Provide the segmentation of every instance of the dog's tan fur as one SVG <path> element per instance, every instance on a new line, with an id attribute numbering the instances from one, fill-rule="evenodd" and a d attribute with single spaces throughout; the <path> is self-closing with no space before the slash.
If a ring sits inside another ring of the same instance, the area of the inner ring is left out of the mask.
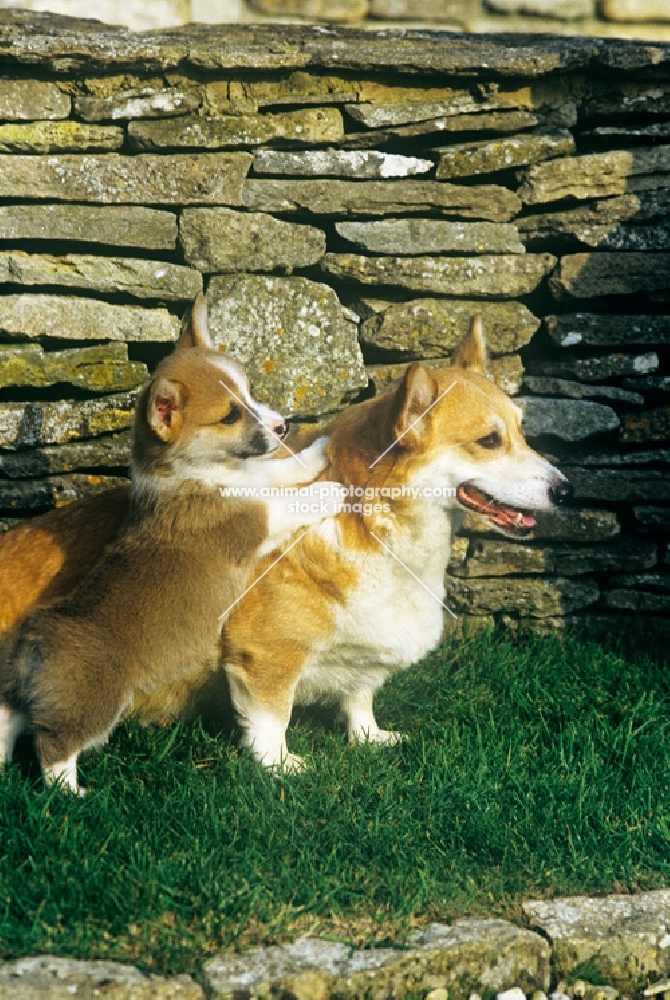
<path id="1" fill-rule="evenodd" d="M 273 482 L 290 487 L 314 478 L 326 462 L 319 444 L 295 457 L 270 463 L 244 460 L 276 451 L 287 428 L 281 417 L 251 399 L 243 369 L 209 347 L 204 300 L 200 297 L 177 350 L 163 362 L 139 397 L 133 437 L 131 491 L 127 514 L 117 536 L 93 570 L 70 595 L 53 607 L 32 612 L 5 638 L 0 661 L 0 729 L 4 738 L 3 756 L 10 756 L 14 739 L 23 728 L 33 733 L 46 780 L 62 779 L 72 790 L 77 790 L 76 763 L 80 751 L 104 741 L 122 714 L 131 706 L 135 693 L 215 669 L 219 661 L 222 617 L 244 591 L 255 559 L 269 538 L 273 546 L 300 524 L 314 523 L 319 517 L 291 517 L 277 504 L 221 497 L 219 485 Z M 67 545 L 76 536 L 63 537 Z"/>

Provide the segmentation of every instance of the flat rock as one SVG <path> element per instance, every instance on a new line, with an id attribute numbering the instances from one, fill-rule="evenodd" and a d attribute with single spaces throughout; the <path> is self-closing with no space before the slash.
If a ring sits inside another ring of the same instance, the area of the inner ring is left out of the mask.
<path id="1" fill-rule="evenodd" d="M 486 614 L 509 611 L 521 617 L 541 618 L 550 616 L 567 614 L 594 603 L 598 599 L 599 591 L 597 584 L 592 581 L 557 576 L 551 578 L 535 577 L 463 579 L 447 576 L 446 603 L 456 611 L 475 614 Z"/>
<path id="2" fill-rule="evenodd" d="M 35 1000 L 47 996 L 52 1000 L 71 1000 L 72 996 L 91 997 L 102 995 L 109 1000 L 204 1000 L 203 990 L 188 976 L 182 975 L 171 978 L 153 975 L 146 976 L 133 967 L 105 961 L 79 961 L 51 956 L 38 956 L 0 965 L 0 1000 Z M 53 505 L 79 498 L 74 494 L 85 495 L 83 481 L 89 477 L 71 477 L 78 481 L 62 488 L 53 483 Z M 112 484 L 106 476 L 106 481 L 102 489 Z"/>
<path id="3" fill-rule="evenodd" d="M 540 374 L 560 377 L 571 376 L 584 382 L 593 382 L 612 377 L 635 374 L 643 374 L 659 369 L 659 357 L 654 351 L 638 355 L 617 353 L 585 358 L 574 358 L 564 361 L 543 362 L 534 366 Z"/>
<path id="4" fill-rule="evenodd" d="M 625 414 L 622 418 L 620 438 L 623 443 L 631 443 L 670 440 L 670 407 L 665 406 L 635 414 Z"/>
<path id="5" fill-rule="evenodd" d="M 294 943 L 254 949 L 240 953 L 224 953 L 206 962 L 203 968 L 205 981 L 214 996 L 244 1000 L 260 996 L 279 995 L 326 1000 L 330 997 L 353 998 L 369 994 L 381 997 L 423 994 L 438 982 L 447 984 L 450 992 L 457 1000 L 465 1000 L 473 990 L 499 990 L 520 981 L 530 993 L 536 987 L 546 988 L 549 980 L 549 948 L 539 936 L 501 920 L 471 918 L 454 921 L 451 926 L 432 924 L 413 936 L 412 944 L 405 949 L 352 950 L 345 945 L 316 938 L 299 938 Z"/>
<path id="6" fill-rule="evenodd" d="M 603 17 L 607 20 L 628 22 L 645 21 L 670 21 L 670 12 L 664 0 L 603 0 L 601 11 Z"/>
<path id="7" fill-rule="evenodd" d="M 407 177 L 424 174 L 432 170 L 434 163 L 429 159 L 382 152 L 374 150 L 307 150 L 300 152 L 283 151 L 271 149 L 262 149 L 255 152 L 253 165 L 255 174 L 275 174 L 302 177 L 347 177 L 359 179 L 379 179 Z"/>
<path id="8" fill-rule="evenodd" d="M 471 92 L 455 92 L 438 99 L 418 100 L 406 99 L 397 103 L 367 103 L 363 101 L 359 103 L 346 105 L 345 110 L 355 121 L 369 128 L 380 128 L 398 126 L 419 122 L 463 115 L 476 115 L 480 113 L 493 111 L 501 114 L 499 122 L 506 122 L 507 116 L 511 113 L 517 121 L 518 112 L 511 110 L 499 110 L 499 105 L 495 102 L 488 102 L 484 96 L 475 97 Z M 489 125 L 495 123 L 496 117 L 488 115 Z M 536 124 L 538 119 L 534 119 L 531 124 Z M 527 112 L 520 113 L 527 116 Z"/>
<path id="9" fill-rule="evenodd" d="M 87 440 L 75 441 L 69 443 L 9 452 L 0 453 L 0 471 L 11 478 L 41 477 L 84 469 L 126 469 L 130 463 L 131 439 L 130 431 L 123 431 L 117 434 L 105 435 Z"/>
<path id="10" fill-rule="evenodd" d="M 592 17 L 594 12 L 594 5 L 593 0 L 485 0 L 485 6 L 498 14 L 513 15 L 528 15 L 567 21 L 577 20 Z"/>
<path id="11" fill-rule="evenodd" d="M 630 140 L 638 140 L 642 143 L 648 144 L 650 140 L 656 139 L 662 141 L 670 137 L 670 123 L 663 122 L 649 125 L 642 125 L 630 124 L 622 126 L 599 126 L 581 133 L 583 138 L 591 140 L 605 140 L 611 143 L 615 139 L 625 140 L 620 145 L 628 145 Z"/>
<path id="12" fill-rule="evenodd" d="M 299 180 L 259 180 L 246 180 L 242 194 L 242 205 L 253 210 L 275 212 L 307 211 L 314 214 L 343 216 L 358 215 L 380 215 L 436 213 L 469 219 L 481 219 L 497 222 L 507 222 L 520 210 L 521 204 L 515 193 L 497 185 L 481 185 L 475 188 L 433 181 L 408 180 L 388 181 Z M 0 193 L 1 189 L 1 161 L 0 157 Z"/>
<path id="13" fill-rule="evenodd" d="M 605 510 L 580 509 L 572 507 L 535 511 L 536 526 L 526 537 L 528 541 L 537 541 L 594 543 L 608 541 L 620 534 L 620 526 L 617 516 L 614 512 Z M 471 512 L 465 514 L 461 530 L 469 536 L 476 535 L 485 535 L 493 537 L 499 541 L 501 536 L 486 520 Z"/>
<path id="14" fill-rule="evenodd" d="M 561 347 L 584 346 L 609 346 L 658 345 L 670 343 L 670 316 L 656 315 L 633 315 L 586 313 L 565 314 L 556 316 L 545 316 L 544 325 L 551 339 Z"/>
<path id="15" fill-rule="evenodd" d="M 644 399 L 642 395 L 612 386 L 592 385 L 587 385 L 565 379 L 540 376 L 524 375 L 523 385 L 530 393 L 542 396 L 555 396 L 574 399 L 593 398 L 602 398 L 617 402 L 621 402 L 634 405 L 644 405 Z"/>
<path id="16" fill-rule="evenodd" d="M 246 275 L 213 278 L 208 287 L 209 325 L 215 344 L 250 368 L 255 397 L 286 414 L 317 415 L 337 408 L 346 397 L 366 386 L 367 380 L 357 337 L 357 326 L 329 286 L 299 277 L 284 278 Z"/>
<path id="17" fill-rule="evenodd" d="M 604 81 L 594 81 L 580 108 L 580 116 L 585 119 L 593 118 L 631 116 L 639 121 L 639 116 L 656 115 L 667 115 L 670 111 L 670 87 L 666 80 L 633 80 L 621 77 Z M 632 123 L 628 122 L 622 127 L 627 127 Z"/>
<path id="18" fill-rule="evenodd" d="M 564 399 L 549 399 L 538 397 L 519 397 L 517 402 L 524 412 L 523 427 L 525 434 L 531 438 L 547 435 L 553 435 L 565 441 L 573 442 L 582 440 L 596 434 L 608 432 L 619 427 L 619 417 L 611 407 L 599 403 L 582 400 Z"/>
<path id="19" fill-rule="evenodd" d="M 523 239 L 530 243 L 551 240 L 574 240 L 592 247 L 621 250 L 665 249 L 668 227 L 665 221 L 652 225 L 643 224 L 662 217 L 670 205 L 666 191 L 659 197 L 657 192 L 642 192 L 605 199 L 562 211 L 536 214 L 520 218 L 516 222 Z"/>
<path id="20" fill-rule="evenodd" d="M 0 295 L 0 332 L 8 336 L 33 338 L 45 337 L 69 340 L 94 340 L 176 342 L 180 332 L 180 319 L 162 308 L 147 309 L 137 306 L 115 305 L 94 299 L 34 294 Z"/>
<path id="21" fill-rule="evenodd" d="M 670 464 L 670 449 L 648 449 L 622 452 L 609 450 L 604 448 L 591 450 L 573 447 L 565 449 L 561 457 L 553 456 L 545 450 L 541 454 L 560 469 L 564 463 L 577 464 L 581 466 L 615 468 L 640 466 L 654 464 Z"/>
<path id="22" fill-rule="evenodd" d="M 457 86 L 436 86 L 409 76 L 382 78 L 378 77 L 360 79 L 355 84 L 359 101 L 377 105 L 424 104 L 428 102 L 464 102 L 475 100 L 480 109 L 484 103 L 488 110 L 545 110 L 557 108 L 584 95 L 583 81 L 566 77 L 554 77 L 550 80 L 533 80 L 509 82 L 497 79 L 493 81 L 478 79 L 474 88 L 471 80 Z M 343 80 L 338 89 L 342 89 Z M 292 74 L 296 77 L 302 74 Z"/>
<path id="23" fill-rule="evenodd" d="M 242 185 L 253 158 L 246 152 L 201 154 L 174 154 L 168 157 L 149 155 L 127 156 L 114 153 L 98 156 L 66 154 L 44 157 L 0 154 L 0 198 L 75 201 L 109 204 L 217 204 L 238 205 L 242 203 Z"/>
<path id="24" fill-rule="evenodd" d="M 628 573 L 614 574 L 608 578 L 608 583 L 625 588 L 627 587 L 645 589 L 670 594 L 670 573 L 666 572 L 655 572 L 653 573 Z"/>
<path id="25" fill-rule="evenodd" d="M 392 142 L 426 136 L 436 133 L 469 133 L 478 132 L 501 133 L 513 133 L 532 128 L 540 124 L 540 119 L 534 112 L 501 110 L 468 114 L 455 114 L 421 120 L 400 126 L 389 125 L 385 127 L 371 128 L 367 132 L 347 133 L 342 141 L 344 145 L 350 148 L 369 148 Z M 545 125 L 552 124 L 557 127 L 575 124 L 577 116 L 575 105 L 571 105 L 562 112 L 556 112 L 542 119 Z M 404 104 L 397 109 L 398 118 L 403 115 Z M 376 118 L 391 117 L 389 113 L 385 115 L 378 114 Z M 350 105 L 346 108 L 358 108 L 362 105 Z"/>
<path id="26" fill-rule="evenodd" d="M 55 83 L 31 79 L 0 79 L 0 120 L 9 121 L 40 121 L 64 119 L 69 116 L 71 108 L 71 98 L 59 89 Z"/>
<path id="27" fill-rule="evenodd" d="M 351 221 L 336 223 L 335 228 L 339 235 L 363 249 L 380 254 L 400 254 L 407 255 L 451 253 L 484 253 L 507 254 L 525 253 L 525 247 L 519 240 L 518 231 L 514 225 L 485 222 L 453 222 L 431 219 L 410 218 L 361 222 Z"/>
<path id="28" fill-rule="evenodd" d="M 337 108 L 328 107 L 273 114 L 231 116 L 216 118 L 194 117 L 130 122 L 128 134 L 134 148 L 144 150 L 171 148 L 217 149 L 229 147 L 254 146 L 279 139 L 308 144 L 336 142 L 344 136 L 343 117 Z"/>
<path id="29" fill-rule="evenodd" d="M 628 388 L 642 392 L 657 393 L 670 393 L 670 376 L 646 376 L 641 378 L 630 378 L 624 379 L 622 384 Z"/>
<path id="30" fill-rule="evenodd" d="M 666 500 L 670 494 L 670 473 L 652 470 L 643 471 L 623 469 L 598 469 L 564 465 L 561 470 L 568 478 L 574 487 L 576 498 L 611 502 L 627 501 L 652 502 Z"/>
<path id="31" fill-rule="evenodd" d="M 587 573 L 626 570 L 643 570 L 655 566 L 657 561 L 657 547 L 654 541 L 642 542 L 638 539 L 622 538 L 608 544 L 584 546 L 579 548 L 569 545 L 540 546 L 510 541 L 487 539 L 476 539 L 471 542 L 467 557 L 461 566 L 449 570 L 452 574 L 463 578 L 504 576 L 512 574 L 542 573 L 569 576 Z"/>
<path id="32" fill-rule="evenodd" d="M 75 101 L 76 115 L 86 121 L 123 121 L 141 118 L 164 118 L 183 115 L 193 112 L 200 106 L 201 100 L 196 93 L 177 88 L 161 88 L 145 87 L 125 90 L 104 97 L 92 96 L 78 96 Z"/>
<path id="33" fill-rule="evenodd" d="M 519 390 L 524 369 L 519 355 L 506 355 L 499 358 L 490 359 L 487 366 L 487 374 L 496 385 L 509 395 L 515 395 Z M 369 380 L 374 385 L 375 395 L 398 387 L 407 369 L 407 363 L 392 363 L 367 365 L 365 370 Z M 433 361 L 425 361 L 424 366 L 430 370 L 440 369 L 449 366 L 449 357 L 444 357 Z"/>
<path id="34" fill-rule="evenodd" d="M 593 898 L 583 896 L 523 903 L 522 910 L 532 926 L 543 932 L 552 944 L 556 976 L 566 979 L 572 970 L 587 963 L 601 977 L 625 992 L 636 990 L 647 983 L 667 976 L 670 969 L 670 950 L 667 946 L 667 934 L 670 923 L 670 890 L 658 890 L 654 892 Z"/>
<path id="35" fill-rule="evenodd" d="M 517 302 L 490 303 L 471 300 L 418 299 L 403 303 L 364 299 L 356 307 L 362 312 L 361 306 L 373 301 L 376 307 L 362 324 L 360 336 L 364 343 L 388 350 L 405 352 L 412 357 L 423 358 L 444 357 L 461 341 L 467 332 L 472 316 L 481 312 L 488 350 L 495 355 L 517 350 L 528 343 L 541 322 L 523 305 Z"/>
<path id="36" fill-rule="evenodd" d="M 84 348 L 71 349 L 46 353 L 39 345 L 30 344 L 13 347 L 0 347 L 0 388 L 33 386 L 40 387 L 63 383 L 73 385 L 85 390 L 104 392 L 112 392 L 135 388 L 148 378 L 148 369 L 142 362 L 129 362 L 127 344 L 113 344 Z"/>
<path id="37" fill-rule="evenodd" d="M 195 269 L 165 262 L 121 257 L 116 258 L 91 255 L 68 255 L 60 257 L 16 251 L 0 251 L 0 282 L 8 284 L 70 287 L 106 293 L 122 293 L 138 298 L 147 298 L 178 302 L 192 300 L 202 289 L 202 275 Z"/>
<path id="38" fill-rule="evenodd" d="M 102 151 L 119 149 L 123 145 L 125 137 L 122 128 L 94 125 L 87 125 L 72 121 L 40 122 L 26 124 L 10 124 L 0 125 L 0 153 L 36 153 Z"/>
<path id="39" fill-rule="evenodd" d="M 131 425 L 137 393 L 132 391 L 100 398 L 80 401 L 62 400 L 56 402 L 0 403 L 0 447 L 10 449 L 65 443 L 74 440 L 93 437 L 126 429 Z"/>
<path id="40" fill-rule="evenodd" d="M 298 17 L 313 20 L 323 21 L 356 20 L 362 19 L 368 13 L 368 5 L 367 0 L 249 0 L 251 8 L 269 16 L 278 17 Z"/>
<path id="41" fill-rule="evenodd" d="M 643 506 L 637 506 L 633 508 L 633 513 L 636 524 L 644 527 L 665 530 L 670 530 L 670 508 L 663 507 Z"/>
<path id="42" fill-rule="evenodd" d="M 418 10 L 412 0 L 370 0 L 369 16 L 381 20 L 416 20 Z M 470 5 L 469 0 L 431 0 L 430 13 L 430 19 L 439 22 L 451 21 L 459 22 L 470 14 Z"/>
<path id="43" fill-rule="evenodd" d="M 104 207 L 58 204 L 28 205 L 0 205 L 0 239 L 14 242 L 20 240 L 49 240 L 100 243 L 102 233 L 104 242 L 107 246 L 139 247 L 149 249 L 174 249 L 177 237 L 177 221 L 175 213 L 137 206 L 130 208 L 122 206 L 108 206 Z"/>
<path id="44" fill-rule="evenodd" d="M 623 589 L 603 590 L 602 597 L 602 602 L 605 607 L 621 610 L 648 612 L 663 612 L 670 610 L 670 594 L 663 594 L 651 592 L 645 590 Z M 667 975 L 667 966 L 664 962 L 664 969 Z"/>
<path id="45" fill-rule="evenodd" d="M 187 262 L 202 272 L 271 271 L 277 268 L 307 267 L 317 263 L 326 252 L 326 236 L 320 229 L 279 220 L 265 213 L 244 213 L 222 208 L 185 209 L 180 218 L 180 240 Z"/>
<path id="46" fill-rule="evenodd" d="M 608 252 L 581 253 L 561 257 L 557 268 L 550 279 L 550 288 L 556 299 L 590 298 L 614 295 L 624 295 L 670 288 L 670 253 Z"/>
<path id="47" fill-rule="evenodd" d="M 257 108 L 272 106 L 310 104 L 344 103 L 358 99 L 360 82 L 339 75 L 312 73 L 298 70 L 291 72 L 274 72 L 271 76 L 264 79 L 247 81 L 231 81 L 227 86 L 225 81 L 214 81 L 206 86 L 205 91 L 208 103 L 215 111 L 230 107 L 231 103 L 249 102 Z"/>
<path id="48" fill-rule="evenodd" d="M 572 157 L 533 165 L 524 172 L 518 194 L 525 204 L 537 204 L 559 200 L 570 197 L 581 199 L 598 198 L 625 194 L 629 188 L 628 179 L 641 175 L 667 173 L 670 169 L 670 147 L 660 146 L 626 151 L 621 150 Z"/>
<path id="49" fill-rule="evenodd" d="M 373 285 L 402 287 L 417 291 L 430 291 L 448 295 L 481 297 L 502 296 L 515 297 L 530 294 L 553 268 L 556 259 L 549 254 L 484 256 L 463 258 L 451 257 L 378 257 L 370 258 L 352 254 L 330 254 L 325 255 L 320 264 L 321 270 L 334 277 Z"/>
<path id="50" fill-rule="evenodd" d="M 433 150 L 439 157 L 435 178 L 441 180 L 480 175 L 535 163 L 561 156 L 569 155 L 575 151 L 574 139 L 569 131 L 564 131 L 549 135 L 528 134 L 457 144 Z"/>

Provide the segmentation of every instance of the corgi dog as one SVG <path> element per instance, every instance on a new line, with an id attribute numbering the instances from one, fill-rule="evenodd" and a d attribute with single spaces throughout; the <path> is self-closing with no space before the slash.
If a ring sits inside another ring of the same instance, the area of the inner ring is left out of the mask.
<path id="1" fill-rule="evenodd" d="M 270 462 L 260 459 L 278 450 L 288 429 L 282 417 L 252 398 L 242 366 L 213 349 L 208 335 L 205 298 L 199 295 L 176 350 L 162 362 L 139 396 L 133 433 L 130 496 L 118 534 L 73 592 L 51 607 L 31 611 L 4 639 L 0 651 L 0 759 L 10 759 L 16 737 L 24 730 L 32 733 L 45 779 L 78 792 L 77 759 L 82 750 L 104 742 L 120 718 L 128 711 L 136 694 L 180 679 L 184 674 L 211 671 L 219 662 L 221 628 L 230 609 L 245 591 L 255 561 L 266 549 L 273 549 L 301 525 L 314 524 L 324 516 L 321 503 L 301 515 L 288 510 L 285 499 L 231 499 L 223 496 L 223 487 L 252 485 L 290 487 L 313 480 L 327 463 L 323 438 L 295 456 Z"/>

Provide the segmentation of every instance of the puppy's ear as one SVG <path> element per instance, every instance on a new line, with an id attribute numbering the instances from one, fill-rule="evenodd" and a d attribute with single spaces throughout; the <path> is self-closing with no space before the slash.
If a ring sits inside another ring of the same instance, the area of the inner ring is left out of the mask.
<path id="1" fill-rule="evenodd" d="M 167 443 L 173 442 L 179 435 L 182 428 L 184 416 L 184 407 L 186 400 L 186 389 L 182 383 L 169 380 L 163 377 L 157 377 L 151 384 L 147 404 L 147 420 L 150 427 L 161 440 Z"/>
<path id="2" fill-rule="evenodd" d="M 402 437 L 402 444 L 407 447 L 415 444 L 421 437 L 427 426 L 422 418 L 430 408 L 435 399 L 437 390 L 436 385 L 429 371 L 416 361 L 408 367 L 396 394 L 396 410 L 397 414 L 393 427 L 394 436 L 398 439 Z"/>
<path id="3" fill-rule="evenodd" d="M 213 349 L 213 345 L 208 328 L 207 303 L 206 298 L 202 293 L 198 293 L 188 318 L 184 323 L 181 334 L 174 349 L 180 350 L 198 347 Z"/>
<path id="4" fill-rule="evenodd" d="M 482 314 L 476 314 L 471 319 L 468 333 L 456 348 L 451 359 L 451 366 L 476 372 L 485 374 L 487 359 L 487 353 L 486 344 L 483 332 Z"/>

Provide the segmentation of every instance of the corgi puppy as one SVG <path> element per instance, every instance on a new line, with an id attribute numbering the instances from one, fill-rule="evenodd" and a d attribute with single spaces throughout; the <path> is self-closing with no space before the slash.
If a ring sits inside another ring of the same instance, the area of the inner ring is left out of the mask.
<path id="1" fill-rule="evenodd" d="M 205 298 L 199 295 L 176 351 L 162 362 L 139 396 L 133 434 L 130 493 L 127 512 L 117 537 L 73 593 L 52 607 L 32 612 L 4 639 L 0 655 L 0 755 L 9 759 L 16 737 L 24 730 L 32 733 L 46 782 L 60 781 L 74 792 L 78 791 L 77 759 L 82 750 L 104 742 L 121 717 L 130 709 L 136 692 L 147 692 L 192 673 L 198 676 L 218 665 L 222 624 L 246 588 L 255 561 L 265 548 L 273 549 L 300 525 L 313 524 L 324 516 L 322 504 L 310 506 L 306 513 L 292 513 L 284 499 L 243 500 L 224 497 L 222 488 L 240 485 L 293 487 L 314 479 L 326 464 L 324 442 L 318 441 L 297 455 L 271 462 L 259 460 L 280 448 L 288 427 L 281 416 L 251 398 L 244 368 L 212 348 L 208 335 Z"/>
<path id="2" fill-rule="evenodd" d="M 409 666 L 437 645 L 443 630 L 445 577 L 452 537 L 467 509 L 478 512 L 493 528 L 515 539 L 527 535 L 536 523 L 531 510 L 549 508 L 570 498 L 573 489 L 563 475 L 529 447 L 521 433 L 521 410 L 485 376 L 486 352 L 480 317 L 476 317 L 448 367 L 431 372 L 417 363 L 409 367 L 399 388 L 340 412 L 330 427 L 327 476 L 355 488 L 337 516 L 310 528 L 290 550 L 285 546 L 257 564 L 258 582 L 232 614 L 225 629 L 223 661 L 232 699 L 244 731 L 243 742 L 264 765 L 300 768 L 303 762 L 287 750 L 286 730 L 294 705 L 326 702 L 342 709 L 351 741 L 394 743 L 401 735 L 380 729 L 373 713 L 373 695 L 390 675 Z M 280 571 L 259 576 L 284 551 Z"/>

